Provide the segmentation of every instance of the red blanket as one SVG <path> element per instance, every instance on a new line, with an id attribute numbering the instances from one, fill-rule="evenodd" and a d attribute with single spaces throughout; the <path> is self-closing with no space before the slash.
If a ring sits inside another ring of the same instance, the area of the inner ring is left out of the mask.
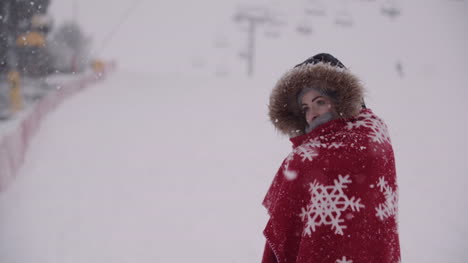
<path id="1" fill-rule="evenodd" d="M 263 263 L 275 262 L 320 263 L 400 263 L 400 253 L 397 223 L 397 205 L 398 201 L 394 155 L 386 125 L 368 109 L 364 109 L 356 118 L 346 120 L 338 119 L 329 122 L 304 135 L 292 138 L 293 150 L 284 161 L 275 177 L 263 203 L 270 215 L 270 219 L 264 231 L 267 241 Z"/>

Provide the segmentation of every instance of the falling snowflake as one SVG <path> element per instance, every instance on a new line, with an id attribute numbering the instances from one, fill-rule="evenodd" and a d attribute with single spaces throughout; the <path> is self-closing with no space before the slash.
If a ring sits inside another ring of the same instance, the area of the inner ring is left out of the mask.
<path id="1" fill-rule="evenodd" d="M 380 220 L 384 220 L 384 219 L 394 215 L 396 215 L 397 211 L 398 197 L 397 192 L 392 189 L 385 180 L 384 177 L 380 177 L 377 186 L 378 186 L 380 191 L 384 194 L 386 200 L 383 204 L 379 204 L 379 205 L 376 209 L 376 216 L 380 218 Z"/>
<path id="2" fill-rule="evenodd" d="M 347 260 L 345 256 L 342 257 L 344 258 L 336 260 L 336 263 L 351 263 L 354 261 L 350 260 Z"/>
<path id="3" fill-rule="evenodd" d="M 287 168 L 284 170 L 284 174 L 287 179 L 291 181 L 292 180 L 296 179 L 297 177 L 297 172 L 293 170 L 291 170 Z"/>
<path id="4" fill-rule="evenodd" d="M 361 127 L 366 127 L 371 129 L 371 133 L 368 136 L 375 142 L 381 144 L 385 142 L 390 143 L 390 138 L 388 134 L 388 129 L 384 122 L 380 119 L 375 117 L 369 113 L 366 113 L 359 115 L 360 119 L 356 121 L 350 122 L 347 123 L 347 128 L 350 129 Z"/>
<path id="5" fill-rule="evenodd" d="M 334 186 L 324 186 L 314 181 L 310 186 L 311 199 L 310 203 L 306 208 L 302 208 L 302 213 L 300 214 L 302 221 L 306 221 L 306 225 L 302 235 L 309 235 L 316 230 L 316 226 L 327 225 L 331 225 L 331 228 L 335 230 L 335 234 L 343 235 L 343 229 L 347 228 L 346 226 L 341 224 L 344 220 L 340 218 L 342 213 L 349 208 L 353 211 L 359 211 L 359 209 L 364 207 L 364 205 L 360 204 L 360 199 L 355 200 L 355 197 L 349 198 L 344 194 L 343 189 L 347 188 L 346 184 L 352 183 L 348 175 L 342 177 L 340 174 L 338 180 L 334 180 Z"/>
<path id="6" fill-rule="evenodd" d="M 286 158 L 283 170 L 283 173 L 288 180 L 294 180 L 297 176 L 297 172 L 293 170 L 289 169 L 290 162 L 293 160 L 294 156 L 294 152 L 291 152 L 287 158 Z"/>

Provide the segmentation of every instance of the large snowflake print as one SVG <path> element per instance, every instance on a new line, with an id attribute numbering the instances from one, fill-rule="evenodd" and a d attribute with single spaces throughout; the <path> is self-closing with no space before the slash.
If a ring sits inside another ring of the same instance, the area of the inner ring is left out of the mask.
<path id="1" fill-rule="evenodd" d="M 368 136 L 373 140 L 371 141 L 381 144 L 385 142 L 390 143 L 390 138 L 388 133 L 388 129 L 384 122 L 380 119 L 376 117 L 369 113 L 363 113 L 358 116 L 359 120 L 347 122 L 347 127 L 349 130 L 355 128 L 366 127 L 372 130 Z"/>
<path id="2" fill-rule="evenodd" d="M 380 191 L 384 194 L 385 198 L 385 202 L 376 207 L 376 216 L 381 220 L 383 220 L 391 216 L 396 215 L 398 208 L 398 196 L 397 192 L 393 190 L 385 180 L 384 177 L 380 177 L 377 186 L 378 186 Z"/>
<path id="3" fill-rule="evenodd" d="M 311 183 L 309 191 L 311 195 L 310 204 L 303 208 L 300 216 L 306 223 L 303 233 L 304 236 L 309 236 L 315 231 L 317 226 L 328 225 L 335 231 L 335 234 L 343 235 L 343 229 L 347 229 L 347 226 L 342 224 L 345 220 L 341 218 L 343 212 L 349 208 L 353 211 L 359 211 L 359 209 L 365 207 L 360 202 L 359 198 L 355 200 L 355 196 L 350 198 L 344 193 L 343 189 L 347 188 L 346 184 L 350 184 L 351 182 L 349 175 L 343 176 L 339 175 L 338 180 L 334 179 L 334 185 L 328 186 L 321 185 L 315 181 Z"/>

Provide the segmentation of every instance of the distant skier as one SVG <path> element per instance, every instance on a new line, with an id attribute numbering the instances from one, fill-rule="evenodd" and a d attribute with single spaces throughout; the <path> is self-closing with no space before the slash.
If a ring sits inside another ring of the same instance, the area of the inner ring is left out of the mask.
<path id="1" fill-rule="evenodd" d="M 398 199 L 394 155 L 391 143 L 386 126 L 371 110 L 366 108 L 363 101 L 364 90 L 359 80 L 337 59 L 329 54 L 318 54 L 291 69 L 278 81 L 271 94 L 269 108 L 269 115 L 273 124 L 280 132 L 289 136 L 293 146 L 292 151 L 280 167 L 265 197 L 263 204 L 267 208 L 270 218 L 264 231 L 267 240 L 262 263 L 284 262 L 309 263 L 400 263 L 400 250 L 397 223 L 397 205 Z"/>

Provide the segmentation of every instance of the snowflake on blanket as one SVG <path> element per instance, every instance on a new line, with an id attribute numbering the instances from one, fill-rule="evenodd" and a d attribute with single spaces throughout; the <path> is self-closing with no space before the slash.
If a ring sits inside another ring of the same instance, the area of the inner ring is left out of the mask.
<path id="1" fill-rule="evenodd" d="M 303 144 L 295 148 L 286 159 L 283 171 L 288 180 L 294 180 L 297 176 L 297 172 L 289 168 L 290 163 L 294 158 L 296 154 L 300 156 L 302 162 L 306 161 L 311 161 L 319 155 L 318 149 L 321 148 L 330 149 L 334 148 L 337 149 L 345 146 L 342 142 L 334 142 L 329 144 L 321 143 L 319 139 L 314 138 Z"/>
<path id="2" fill-rule="evenodd" d="M 302 161 L 304 162 L 305 160 L 312 161 L 314 157 L 317 157 L 318 155 L 317 151 L 314 148 L 307 145 L 300 145 L 302 146 L 298 146 L 295 151 L 302 157 Z"/>
<path id="3" fill-rule="evenodd" d="M 344 146 L 345 145 L 341 142 L 334 142 L 328 145 L 328 149 L 332 149 L 333 148 L 337 149 Z"/>
<path id="4" fill-rule="evenodd" d="M 294 152 L 298 154 L 302 157 L 302 161 L 304 162 L 305 160 L 312 161 L 316 156 L 317 158 L 318 154 L 317 149 L 322 148 L 329 149 L 333 148 L 337 149 L 344 146 L 345 145 L 341 142 L 334 142 L 329 144 L 323 143 L 317 139 L 315 138 L 302 145 L 297 147 Z"/>
<path id="5" fill-rule="evenodd" d="M 365 127 L 370 128 L 371 132 L 368 136 L 373 140 L 371 141 L 381 144 L 385 142 L 391 143 L 390 138 L 388 134 L 388 129 L 384 122 L 380 119 L 375 117 L 369 113 L 363 113 L 358 116 L 359 120 L 348 122 L 346 127 L 350 130 L 354 128 Z"/>
<path id="6" fill-rule="evenodd" d="M 326 148 L 327 146 L 327 145 L 323 143 L 319 140 L 316 138 L 309 140 L 305 145 L 309 147 L 318 148 Z"/>
<path id="7" fill-rule="evenodd" d="M 336 260 L 336 263 L 351 263 L 354 261 L 350 260 L 347 260 L 345 256 L 343 256 L 342 259 L 340 259 Z"/>
<path id="8" fill-rule="evenodd" d="M 396 215 L 397 211 L 398 197 L 397 192 L 392 189 L 385 180 L 384 177 L 380 177 L 377 185 L 380 189 L 380 191 L 384 194 L 385 198 L 385 203 L 379 204 L 379 205 L 376 209 L 376 215 L 380 220 L 384 220 L 384 219 L 394 215 Z"/>
<path id="9" fill-rule="evenodd" d="M 316 157 L 318 156 L 318 153 L 315 148 L 319 148 L 323 145 L 318 141 L 316 140 L 312 140 L 308 142 L 295 148 L 293 152 L 292 151 L 286 159 L 283 172 L 285 176 L 288 180 L 294 180 L 297 176 L 297 172 L 289 168 L 290 162 L 294 159 L 294 155 L 296 154 L 300 156 L 303 163 L 306 160 L 311 161 Z"/>
<path id="10" fill-rule="evenodd" d="M 360 203 L 360 199 L 355 200 L 355 196 L 350 198 L 344 194 L 343 189 L 347 188 L 346 184 L 352 183 L 348 175 L 344 176 L 339 175 L 338 181 L 335 178 L 333 186 L 325 186 L 320 184 L 315 181 L 310 184 L 311 202 L 306 208 L 302 208 L 302 213 L 300 214 L 302 221 L 306 221 L 305 229 L 302 234 L 310 236 L 315 230 L 316 226 L 329 225 L 335 230 L 335 234 L 343 235 L 343 229 L 348 228 L 340 223 L 345 222 L 341 217 L 342 213 L 349 208 L 353 211 L 357 211 L 365 206 Z"/>

